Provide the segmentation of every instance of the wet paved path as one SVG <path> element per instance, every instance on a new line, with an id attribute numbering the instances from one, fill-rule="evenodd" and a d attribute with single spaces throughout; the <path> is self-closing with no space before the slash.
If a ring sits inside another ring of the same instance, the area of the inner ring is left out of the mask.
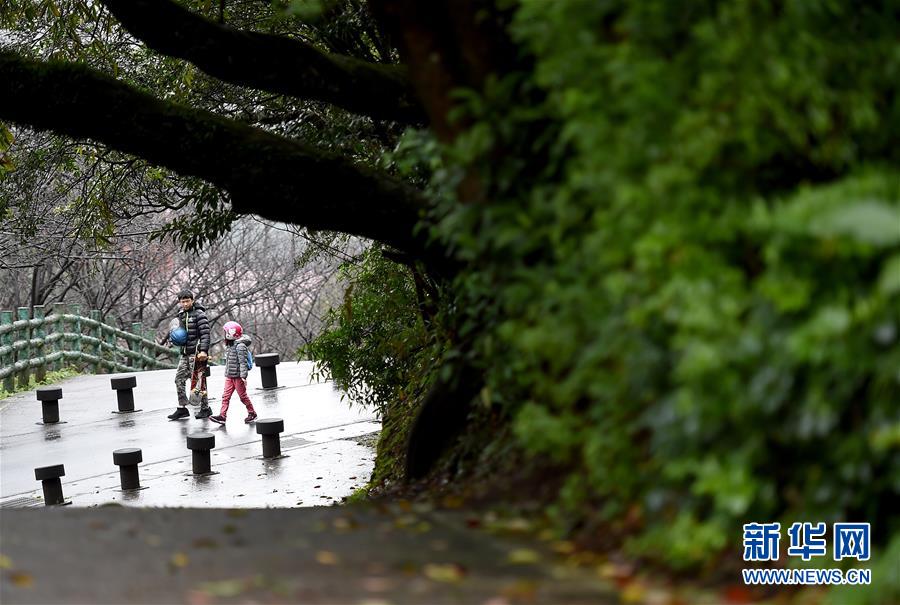
<path id="1" fill-rule="evenodd" d="M 287 507 L 329 504 L 365 484 L 374 464 L 374 451 L 353 439 L 381 429 L 373 413 L 348 405 L 330 383 L 309 384 L 310 362 L 288 362 L 278 365 L 279 389 L 264 391 L 259 388 L 259 370 L 252 370 L 248 391 L 260 418 L 277 417 L 284 419 L 285 431 L 281 436 L 283 458 L 263 460 L 260 438 L 253 425 L 244 425 L 245 407 L 233 395 L 226 426 L 192 417 L 172 422 L 165 417 L 174 410 L 174 369 L 136 373 L 135 408 L 141 410 L 131 414 L 116 414 L 116 393 L 111 389 L 110 378 L 124 374 L 79 376 L 54 385 L 63 388 L 59 424 L 41 425 L 41 406 L 32 390 L 0 401 L 0 508 L 42 505 L 42 489 L 33 472 L 33 468 L 64 463 L 66 474 L 62 479 L 64 495 L 75 506 L 91 506 L 114 501 L 131 506 L 222 507 Z M 139 465 L 142 491 L 120 492 L 118 467 L 113 464 L 112 451 L 128 447 L 142 448 L 143 462 Z M 217 444 L 211 454 L 213 475 L 196 477 L 191 474 L 191 453 L 186 447 L 186 434 L 197 431 L 213 432 Z M 213 411 L 218 413 L 223 382 L 223 367 L 213 367 L 208 385 Z"/>
<path id="2" fill-rule="evenodd" d="M 381 428 L 372 413 L 348 406 L 330 384 L 309 384 L 310 364 L 282 363 L 278 368 L 279 390 L 261 392 L 256 370 L 249 391 L 260 417 L 283 417 L 282 452 L 288 456 L 273 461 L 262 460 L 260 439 L 252 426 L 243 425 L 244 407 L 234 400 L 226 427 L 203 420 L 168 421 L 165 416 L 173 410 L 173 370 L 136 373 L 135 414 L 115 415 L 116 399 L 107 375 L 76 377 L 62 382 L 61 425 L 41 425 L 41 406 L 32 390 L 0 402 L 0 603 L 184 603 L 190 605 L 229 603 L 304 603 L 375 605 L 427 604 L 534 605 L 606 605 L 619 602 L 618 595 L 593 572 L 564 565 L 548 544 L 520 535 L 495 535 L 487 531 L 477 514 L 459 510 L 437 511 L 406 503 L 328 506 L 366 483 L 374 462 L 374 451 L 358 441 Z M 122 493 L 111 452 L 124 447 L 142 448 L 141 491 Z M 213 476 L 191 476 L 191 457 L 185 442 L 187 433 L 207 429 L 217 437 L 212 457 Z M 33 468 L 64 463 L 63 491 L 72 506 L 44 507 Z M 209 393 L 221 396 L 222 368 L 213 368 Z"/>
<path id="3" fill-rule="evenodd" d="M 619 596 L 592 571 L 564 565 L 548 547 L 511 536 L 495 536 L 473 526 L 464 512 L 419 511 L 401 506 L 355 505 L 288 510 L 140 509 L 117 507 L 78 509 L 71 507 L 7 510 L 0 515 L 4 569 L 0 578 L 0 601 L 11 604 L 90 603 L 184 603 L 192 605 L 231 603 L 351 604 L 359 605 L 446 604 L 475 605 L 608 605 L 620 603 Z"/>

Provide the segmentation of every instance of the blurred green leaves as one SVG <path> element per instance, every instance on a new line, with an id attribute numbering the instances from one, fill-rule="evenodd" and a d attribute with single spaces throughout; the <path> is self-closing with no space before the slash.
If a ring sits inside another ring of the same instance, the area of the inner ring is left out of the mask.
<path id="1" fill-rule="evenodd" d="M 480 420 L 508 418 L 516 444 L 534 458 L 568 468 L 553 511 L 560 527 L 609 527 L 621 531 L 631 552 L 678 567 L 699 566 L 739 540 L 741 523 L 757 520 L 829 520 L 863 516 L 886 537 L 900 530 L 891 502 L 900 480 L 897 428 L 900 424 L 900 155 L 900 110 L 894 89 L 900 77 L 896 14 L 888 6 L 811 0 L 784 4 L 672 1 L 520 0 L 512 34 L 534 57 L 534 71 L 494 78 L 483 91 L 459 91 L 456 116 L 472 126 L 453 145 L 441 150 L 428 135 L 410 131 L 389 159 L 392 166 L 442 192 L 434 235 L 467 266 L 441 299 L 441 312 L 460 337 L 434 340 L 431 356 L 468 355 L 483 369 L 489 395 Z M 411 299 L 398 306 L 370 281 L 371 317 L 412 326 Z M 395 342 L 396 328 L 363 346 L 342 348 L 345 358 L 360 365 Z M 482 204 L 458 204 L 451 195 L 460 175 L 476 178 L 487 195 Z M 402 361 L 427 338 L 428 330 L 412 333 L 391 355 Z M 476 431 L 485 452 L 507 433 Z M 386 386 L 402 376 L 379 374 L 375 382 Z"/>

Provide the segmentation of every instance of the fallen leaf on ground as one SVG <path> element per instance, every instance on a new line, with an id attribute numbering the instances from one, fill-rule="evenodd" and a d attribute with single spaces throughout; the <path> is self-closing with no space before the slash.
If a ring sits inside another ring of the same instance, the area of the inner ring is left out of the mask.
<path id="1" fill-rule="evenodd" d="M 220 581 L 203 583 L 200 587 L 202 591 L 209 595 L 218 597 L 229 598 L 238 596 L 248 588 L 246 580 L 240 579 L 234 579 L 232 580 L 224 580 Z"/>
<path id="2" fill-rule="evenodd" d="M 443 498 L 442 504 L 445 508 L 452 509 L 456 509 L 461 508 L 464 503 L 463 498 L 454 495 L 450 495 Z"/>
<path id="3" fill-rule="evenodd" d="M 13 585 L 22 588 L 31 588 L 34 582 L 32 576 L 28 573 L 17 571 L 12 571 L 8 576 Z"/>
<path id="4" fill-rule="evenodd" d="M 556 580 L 563 581 L 571 580 L 578 577 L 579 571 L 575 568 L 565 565 L 553 565 L 550 570 L 550 576 Z"/>
<path id="5" fill-rule="evenodd" d="M 413 512 L 420 514 L 424 514 L 430 512 L 434 510 L 434 506 L 429 502 L 417 502 L 412 504 L 412 508 Z"/>
<path id="6" fill-rule="evenodd" d="M 8 557 L 4 555 L 0 554 L 0 569 L 8 569 L 12 567 L 12 560 Z"/>
<path id="7" fill-rule="evenodd" d="M 450 563 L 452 564 L 426 564 L 423 570 L 424 574 L 430 579 L 438 582 L 455 583 L 460 582 L 464 577 L 466 573 L 465 569 L 461 565 Z"/>
<path id="8" fill-rule="evenodd" d="M 217 541 L 211 538 L 207 537 L 201 537 L 194 540 L 193 544 L 192 544 L 194 548 L 208 548 L 213 549 L 218 548 L 219 545 Z"/>
<path id="9" fill-rule="evenodd" d="M 589 566 L 598 564 L 603 559 L 596 554 L 590 551 L 581 551 L 579 552 L 575 552 L 568 556 L 566 560 L 567 564 L 575 566 Z"/>
<path id="10" fill-rule="evenodd" d="M 753 602 L 753 597 L 749 589 L 746 586 L 734 585 L 726 588 L 724 594 L 726 602 L 730 605 L 741 605 Z"/>
<path id="11" fill-rule="evenodd" d="M 396 584 L 393 580 L 383 577 L 365 577 L 361 582 L 364 590 L 371 592 L 385 592 L 390 590 Z"/>
<path id="12" fill-rule="evenodd" d="M 643 597 L 642 605 L 678 605 L 678 602 L 672 594 L 661 588 L 654 588 L 648 587 Z"/>
<path id="13" fill-rule="evenodd" d="M 354 521 L 354 520 L 342 517 L 338 517 L 333 521 L 333 525 L 335 529 L 343 531 L 347 531 L 353 529 L 359 525 Z"/>
<path id="14" fill-rule="evenodd" d="M 625 604 L 633 604 L 644 603 L 646 590 L 643 585 L 638 582 L 630 582 L 624 587 L 620 593 L 620 600 Z"/>
<path id="15" fill-rule="evenodd" d="M 502 590 L 502 595 L 507 598 L 515 602 L 530 602 L 534 600 L 538 589 L 538 583 L 532 580 L 520 580 L 506 586 Z"/>
<path id="16" fill-rule="evenodd" d="M 418 517 L 411 515 L 402 515 L 395 518 L 394 525 L 398 528 L 403 528 L 410 527 L 418 523 L 419 521 Z"/>
<path id="17" fill-rule="evenodd" d="M 513 518 L 497 524 L 498 529 L 511 532 L 526 532 L 531 530 L 532 526 L 531 522 L 523 518 Z"/>
<path id="18" fill-rule="evenodd" d="M 318 551 L 316 554 L 316 561 L 323 565 L 335 565 L 339 562 L 339 558 L 334 552 L 328 551 Z"/>
<path id="19" fill-rule="evenodd" d="M 213 601 L 210 595 L 200 590 L 190 590 L 187 595 L 187 605 L 210 605 Z"/>
<path id="20" fill-rule="evenodd" d="M 622 583 L 634 574 L 634 569 L 630 565 L 608 562 L 597 567 L 597 573 L 602 577 L 606 579 L 612 579 Z"/>
<path id="21" fill-rule="evenodd" d="M 172 555 L 169 562 L 171 567 L 178 568 L 183 568 L 188 565 L 189 561 L 189 557 L 185 553 L 177 552 Z"/>
<path id="22" fill-rule="evenodd" d="M 524 548 L 514 550 L 509 553 L 507 558 L 510 563 L 517 564 L 532 564 L 538 562 L 540 558 L 540 554 L 533 550 Z"/>
<path id="23" fill-rule="evenodd" d="M 569 541 L 559 541 L 554 543 L 552 547 L 555 552 L 562 554 L 570 554 L 574 552 L 575 546 L 573 542 Z"/>

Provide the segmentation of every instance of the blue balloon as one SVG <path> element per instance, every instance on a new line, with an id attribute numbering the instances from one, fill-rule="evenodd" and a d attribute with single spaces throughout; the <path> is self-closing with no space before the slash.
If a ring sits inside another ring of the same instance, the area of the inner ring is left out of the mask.
<path id="1" fill-rule="evenodd" d="M 188 335 L 186 329 L 182 327 L 178 327 L 171 330 L 169 336 L 170 341 L 175 345 L 182 346 L 186 344 L 188 339 Z"/>

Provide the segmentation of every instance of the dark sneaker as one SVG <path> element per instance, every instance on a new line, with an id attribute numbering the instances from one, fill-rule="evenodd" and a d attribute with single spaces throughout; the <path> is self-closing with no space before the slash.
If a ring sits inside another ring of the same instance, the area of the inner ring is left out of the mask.
<path id="1" fill-rule="evenodd" d="M 243 422 L 248 423 L 250 423 L 256 420 L 258 415 L 254 412 L 250 412 Z"/>
<path id="2" fill-rule="evenodd" d="M 173 414 L 168 415 L 169 420 L 176 420 L 189 417 L 189 411 L 184 407 L 179 406 Z"/>
<path id="3" fill-rule="evenodd" d="M 226 418 L 220 415 L 209 416 L 209 420 L 219 424 L 223 424 L 224 425 L 226 421 Z"/>
<path id="4" fill-rule="evenodd" d="M 195 414 L 195 418 L 199 419 L 203 419 L 212 416 L 212 412 L 210 407 L 201 407 L 201 409 Z"/>

